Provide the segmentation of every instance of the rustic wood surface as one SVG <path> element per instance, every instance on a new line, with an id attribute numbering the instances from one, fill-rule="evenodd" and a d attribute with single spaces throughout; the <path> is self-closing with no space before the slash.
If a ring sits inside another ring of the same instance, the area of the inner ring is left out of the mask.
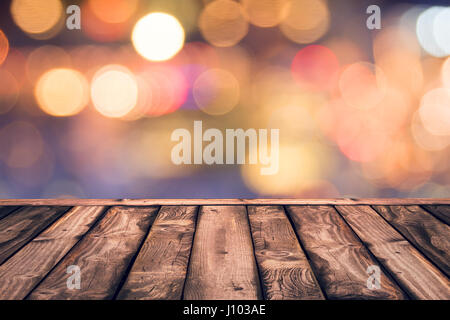
<path id="1" fill-rule="evenodd" d="M 184 293 L 184 298 L 188 300 L 255 299 L 261 298 L 260 285 L 256 266 L 246 210 L 245 206 L 203 206 L 200 211 L 198 224 Z"/>
<path id="2" fill-rule="evenodd" d="M 448 300 L 450 296 L 449 268 L 450 236 L 449 217 L 450 199 L 243 199 L 228 199 L 60 200 L 53 200 L 0 200 L 0 299 L 193 299 L 435 299 Z M 381 274 L 380 288 L 368 288 L 368 282 L 372 278 L 368 266 L 379 266 Z M 80 268 L 80 289 L 72 288 L 68 285 L 73 276 L 68 270 L 69 265 Z"/>
<path id="3" fill-rule="evenodd" d="M 407 291 L 408 295 L 416 299 L 450 299 L 450 293 L 448 290 L 448 279 L 430 262 L 421 255 L 419 251 L 404 238 L 369 206 L 336 206 L 338 210 L 346 220 L 355 232 L 379 261 L 383 261 L 384 265 L 390 270 L 392 275 L 402 286 Z"/>
<path id="4" fill-rule="evenodd" d="M 53 207 L 46 206 L 42 207 L 28 207 L 17 210 L 0 220 L 0 265 L 11 255 L 32 239 L 69 209 L 68 207 Z"/>
<path id="5" fill-rule="evenodd" d="M 281 206 L 249 206 L 248 211 L 255 250 L 255 255 L 258 263 L 266 299 L 273 300 L 324 299 L 324 296 L 312 271 L 308 261 L 298 242 L 292 227 Z"/>
<path id="6" fill-rule="evenodd" d="M 423 207 L 435 216 L 443 221 L 448 225 L 450 225 L 450 206 L 440 205 L 424 205 Z"/>
<path id="7" fill-rule="evenodd" d="M 448 277 L 450 273 L 450 227 L 442 223 L 436 218 L 418 206 L 375 206 L 376 210 L 400 232 L 407 239 L 430 258 Z"/>
<path id="8" fill-rule="evenodd" d="M 381 275 L 381 288 L 377 290 L 370 290 L 367 285 L 368 274 L 366 269 L 370 266 L 380 266 L 380 263 L 373 258 L 367 249 L 358 239 L 332 206 L 289 206 L 288 211 L 294 223 L 299 239 L 310 257 L 319 281 L 330 299 L 362 299 L 366 298 L 377 299 L 405 299 L 403 292 L 382 270 Z"/>
<path id="9" fill-rule="evenodd" d="M 33 299 L 112 299 L 123 275 L 146 235 L 157 213 L 157 207 L 135 207 L 131 208 L 121 207 L 112 207 L 105 216 L 77 245 L 37 287 L 28 298 Z M 67 288 L 67 273 L 68 267 L 73 265 L 78 266 L 81 272 L 81 290 Z"/>
<path id="10" fill-rule="evenodd" d="M 324 199 L 294 199 L 290 198 L 280 199 L 272 198 L 274 199 L 0 199 L 0 206 L 96 206 L 100 205 L 105 206 L 150 206 L 155 205 L 159 206 L 170 205 L 190 206 L 195 205 L 450 205 L 450 199 L 420 199 L 398 198 L 370 199 L 348 198 Z"/>
<path id="11" fill-rule="evenodd" d="M 104 207 L 99 206 L 97 207 L 75 207 L 58 220 L 46 230 L 30 242 L 15 255 L 0 266 L 0 299 L 23 299 L 34 287 L 64 256 L 89 229 L 96 220 L 104 211 Z"/>
<path id="12" fill-rule="evenodd" d="M 123 287 L 118 296 L 119 299 L 158 299 L 177 300 L 181 299 L 186 275 L 196 221 L 197 207 L 193 206 L 187 207 L 183 206 L 171 207 L 166 206 L 162 207 L 140 252 Z"/>

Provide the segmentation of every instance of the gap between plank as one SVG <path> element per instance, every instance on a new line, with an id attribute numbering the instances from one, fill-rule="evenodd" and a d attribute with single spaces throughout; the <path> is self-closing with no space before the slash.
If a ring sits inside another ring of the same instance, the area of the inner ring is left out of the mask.
<path id="1" fill-rule="evenodd" d="M 333 208 L 338 214 L 344 222 L 350 229 L 354 236 L 355 236 L 368 252 L 369 254 L 373 259 L 373 260 L 379 264 L 380 268 L 383 272 L 391 277 L 391 279 L 399 288 L 404 294 L 407 298 L 409 300 L 413 300 L 410 294 L 407 289 L 404 288 L 398 281 L 391 270 L 386 267 L 372 252 L 368 246 L 366 244 L 353 229 L 351 226 L 344 217 L 336 206 L 333 206 Z M 401 234 L 404 239 L 409 242 L 405 237 Z M 374 210 L 373 207 L 372 210 Z"/>
<path id="2" fill-rule="evenodd" d="M 62 213 L 61 213 L 59 217 L 52 222 L 51 222 L 44 228 L 33 237 L 31 238 L 22 245 L 19 247 L 8 256 L 0 265 L 1 266 L 5 263 L 13 256 L 18 252 L 32 241 L 39 236 L 48 229 L 55 223 L 64 216 L 71 210 L 73 209 L 73 207 L 69 207 L 69 208 Z M 21 207 L 20 207 L 15 210 L 12 211 L 15 212 L 20 209 L 24 209 L 27 207 L 25 206 Z M 11 213 L 7 215 L 8 217 Z"/>
<path id="3" fill-rule="evenodd" d="M 112 298 L 112 300 L 117 300 L 117 297 L 126 281 L 137 258 L 150 233 L 150 232 L 156 221 L 161 211 L 162 206 L 159 206 L 158 211 L 153 221 L 146 232 L 146 233 L 133 256 L 130 260 L 130 261 L 126 269 L 123 273 L 120 281 L 114 294 Z"/>
<path id="4" fill-rule="evenodd" d="M 52 273 L 54 269 L 59 266 L 59 265 L 74 249 L 86 236 L 104 217 L 106 214 L 112 207 L 105 207 L 103 211 L 90 227 L 78 240 L 72 247 L 71 249 L 67 251 L 65 255 L 50 269 L 44 277 L 38 282 L 36 284 L 27 294 L 23 299 L 23 300 L 27 300 L 28 298 L 37 287 Z"/>
<path id="5" fill-rule="evenodd" d="M 267 297 L 265 287 L 263 283 L 263 281 L 260 268 L 256 256 L 255 246 L 253 236 L 252 228 L 248 213 L 248 206 L 246 205 L 245 207 L 246 211 L 246 215 L 247 221 L 249 228 L 250 236 L 252 241 L 252 245 L 254 261 L 256 266 L 260 287 L 262 298 L 262 300 L 267 300 Z"/>
<path id="6" fill-rule="evenodd" d="M 291 217 L 286 208 L 286 206 L 282 206 L 283 210 L 283 211 L 289 222 L 299 244 L 308 261 L 308 263 L 321 291 L 323 295 L 325 300 L 329 300 L 327 294 L 323 288 L 323 284 L 321 284 L 321 280 L 316 271 L 315 268 L 311 262 L 312 261 L 310 257 L 301 240 L 294 223 Z"/>
<path id="7" fill-rule="evenodd" d="M 190 250 L 187 264 L 185 276 L 182 288 L 181 296 L 180 300 L 184 300 L 184 294 L 185 288 L 191 265 L 191 260 L 195 237 L 197 229 L 198 222 L 200 210 L 201 210 L 202 206 L 197 206 L 197 210 L 195 218 L 193 235 L 192 238 Z"/>
<path id="8" fill-rule="evenodd" d="M 417 246 L 411 241 L 398 229 L 391 223 L 377 210 L 373 206 L 369 206 L 380 216 L 394 229 L 419 252 L 422 256 L 439 270 L 442 274 L 448 278 L 447 273 L 438 265 L 430 258 Z"/>

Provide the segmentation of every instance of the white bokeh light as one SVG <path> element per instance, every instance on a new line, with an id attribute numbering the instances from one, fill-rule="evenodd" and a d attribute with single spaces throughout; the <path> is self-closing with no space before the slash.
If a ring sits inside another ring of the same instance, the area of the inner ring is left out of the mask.
<path id="1" fill-rule="evenodd" d="M 438 16 L 445 8 L 436 6 L 427 9 L 420 14 L 417 20 L 416 28 L 416 32 L 418 40 L 422 48 L 429 54 L 436 57 L 442 57 L 447 56 L 445 52 L 440 46 L 436 37 L 435 28 L 435 21 Z M 448 29 L 442 31 L 447 33 L 446 37 L 448 37 Z"/>
<path id="2" fill-rule="evenodd" d="M 164 61 L 170 59 L 180 51 L 184 45 L 185 35 L 183 27 L 177 19 L 171 15 L 165 13 L 155 12 L 147 15 L 140 19 L 136 24 L 132 33 L 132 42 L 137 52 L 147 60 L 156 61 Z"/>

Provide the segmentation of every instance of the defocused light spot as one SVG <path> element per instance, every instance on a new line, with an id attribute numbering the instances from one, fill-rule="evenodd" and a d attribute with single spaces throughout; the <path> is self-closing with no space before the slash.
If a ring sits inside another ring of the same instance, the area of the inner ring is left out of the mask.
<path id="1" fill-rule="evenodd" d="M 377 67 L 369 63 L 359 62 L 346 67 L 341 74 L 339 80 L 339 87 L 343 98 L 347 104 L 353 107 L 361 109 L 369 109 L 379 104 L 383 98 L 386 90 L 385 85 L 378 79 L 382 79 L 381 70 Z"/>
<path id="2" fill-rule="evenodd" d="M 435 22 L 437 17 L 442 11 L 444 7 L 431 7 L 421 13 L 417 20 L 416 31 L 417 37 L 419 42 L 422 47 L 427 53 L 436 57 L 442 57 L 446 55 L 445 51 L 440 47 L 436 37 L 435 26 Z M 448 29 L 446 29 L 438 32 L 445 32 L 444 39 L 448 36 Z"/>
<path id="3" fill-rule="evenodd" d="M 210 43 L 219 47 L 227 47 L 235 45 L 244 38 L 248 31 L 248 23 L 245 17 L 244 11 L 241 5 L 235 1 L 227 0 L 215 0 L 208 4 L 201 13 L 199 20 L 199 28 L 204 38 Z"/>
<path id="4" fill-rule="evenodd" d="M 36 81 L 43 73 L 50 69 L 55 68 L 67 68 L 71 67 L 71 58 L 67 52 L 62 48 L 56 46 L 50 45 L 45 45 L 35 49 L 28 55 L 26 63 L 26 68 L 28 79 L 32 82 Z"/>
<path id="5" fill-rule="evenodd" d="M 376 34 L 373 44 L 373 54 L 376 61 L 391 51 L 399 51 L 416 57 L 420 57 L 421 53 L 421 48 L 417 40 L 415 30 L 411 30 L 404 27 L 392 26 L 388 26 L 390 27 L 383 28 L 380 32 Z"/>
<path id="6" fill-rule="evenodd" d="M 450 57 L 446 59 L 442 66 L 441 72 L 441 76 L 443 84 L 446 88 L 450 89 Z"/>
<path id="7" fill-rule="evenodd" d="M 186 101 L 188 90 L 188 85 L 187 81 L 181 72 L 176 68 L 168 66 L 155 66 L 147 69 L 140 76 L 144 81 L 143 85 L 146 89 L 146 93 L 148 98 L 146 102 L 145 113 L 147 116 L 156 117 L 176 111 Z"/>
<path id="8" fill-rule="evenodd" d="M 355 41 L 347 38 L 340 37 L 338 38 L 332 38 L 325 43 L 326 47 L 327 47 L 335 53 L 338 59 L 340 64 L 343 65 L 354 63 L 358 61 L 365 60 L 366 56 L 362 49 L 358 45 Z"/>
<path id="9" fill-rule="evenodd" d="M 8 167 L 15 168 L 26 168 L 31 166 L 42 156 L 44 143 L 40 133 L 35 126 L 28 122 L 18 121 L 9 124 L 0 130 L 0 146 L 2 151 L 0 154 L 0 159 L 4 160 Z"/>
<path id="10" fill-rule="evenodd" d="M 450 135 L 450 89 L 438 88 L 430 91 L 424 95 L 421 101 L 421 105 L 419 111 L 420 118 L 425 128 L 431 133 L 435 135 Z"/>
<path id="11" fill-rule="evenodd" d="M 40 39 L 46 39 L 53 36 L 56 28 L 61 25 L 61 22 L 63 18 L 63 6 L 60 0 L 48 0 L 44 1 L 38 0 L 13 0 L 11 6 L 11 13 L 15 23 L 26 33 L 33 37 Z"/>
<path id="12" fill-rule="evenodd" d="M 145 58 L 152 61 L 163 61 L 171 58 L 180 51 L 184 44 L 185 35 L 183 28 L 177 19 L 169 14 L 161 13 L 150 13 L 139 20 L 134 27 L 132 34 L 132 41 L 135 48 L 138 53 Z"/>
<path id="13" fill-rule="evenodd" d="M 415 112 L 411 124 L 411 132 L 414 139 L 417 145 L 418 145 L 425 150 L 430 151 L 439 151 L 444 149 L 450 145 L 450 136 L 445 136 L 435 135 L 431 133 L 424 127 L 422 122 L 420 118 L 419 112 Z"/>
<path id="14" fill-rule="evenodd" d="M 220 69 L 210 69 L 199 76 L 194 84 L 193 91 L 194 98 L 199 108 L 204 112 L 211 115 L 222 115 L 227 113 L 233 109 L 238 104 L 240 95 L 240 89 L 239 84 L 235 77 L 230 72 Z"/>
<path id="15" fill-rule="evenodd" d="M 434 35 L 436 42 L 437 46 L 443 51 L 445 55 L 450 55 L 450 33 L 449 35 L 450 27 L 450 8 L 449 7 L 445 8 L 442 8 L 435 18 L 433 27 Z"/>
<path id="16" fill-rule="evenodd" d="M 322 145 L 315 143 L 297 144 L 284 144 L 280 145 L 279 154 L 279 172 L 273 175 L 261 175 L 260 172 L 261 165 L 245 165 L 241 167 L 241 171 L 242 177 L 246 185 L 252 190 L 260 194 L 269 195 L 299 195 L 317 184 L 317 180 L 321 180 L 322 175 L 326 174 L 327 163 L 330 162 L 330 155 Z"/>
<path id="17" fill-rule="evenodd" d="M 121 66 L 115 65 L 111 65 L 100 69 L 94 76 L 91 86 L 91 95 L 94 106 L 102 115 L 109 117 L 122 117 L 131 111 L 137 105 L 138 91 L 138 85 L 136 80 L 129 70 Z"/>
<path id="18" fill-rule="evenodd" d="M 176 17 L 180 22 L 186 34 L 194 33 L 198 32 L 197 24 L 199 15 L 203 7 L 202 1 L 196 0 L 154 0 L 150 1 L 147 1 L 143 7 L 148 12 L 164 12 L 172 15 Z"/>
<path id="19" fill-rule="evenodd" d="M 36 86 L 35 95 L 38 103 L 42 110 L 48 114 L 55 116 L 70 116 L 79 113 L 87 104 L 89 100 L 88 87 L 87 81 L 82 74 L 75 70 L 62 68 L 60 69 L 53 69 L 42 75 Z"/>
<path id="20" fill-rule="evenodd" d="M 8 39 L 2 30 L 0 28 L 0 65 L 4 62 L 8 54 L 9 50 L 9 43 Z"/>
<path id="21" fill-rule="evenodd" d="M 262 27 L 272 27 L 278 25 L 283 19 L 286 15 L 288 11 L 289 7 L 289 0 L 241 0 L 243 6 L 246 12 L 251 23 L 257 26 Z"/>
<path id="22" fill-rule="evenodd" d="M 89 0 L 89 5 L 96 16 L 100 19 L 108 23 L 120 23 L 125 21 L 131 17 L 135 13 L 138 4 L 138 0 Z"/>
<path id="23" fill-rule="evenodd" d="M 4 114 L 11 110 L 16 103 L 18 99 L 20 90 L 19 85 L 15 77 L 11 73 L 6 70 L 0 70 L 0 115 Z"/>
<path id="24" fill-rule="evenodd" d="M 81 28 L 82 32 L 86 34 L 90 38 L 96 41 L 103 42 L 110 42 L 120 40 L 128 37 L 131 26 L 131 20 L 126 20 L 122 22 L 116 23 L 109 23 L 99 18 L 94 12 L 92 7 L 89 2 L 84 2 L 81 7 L 82 15 L 81 24 Z"/>
<path id="25" fill-rule="evenodd" d="M 334 53 L 329 49 L 323 46 L 317 45 L 311 45 L 300 50 L 295 57 L 292 64 L 292 73 L 294 78 L 298 83 L 301 86 L 311 90 L 326 90 L 331 89 L 336 79 L 339 68 L 339 63 Z"/>
<path id="26" fill-rule="evenodd" d="M 330 20 L 330 16 L 327 4 L 324 0 L 291 0 L 286 17 L 283 20 L 280 25 L 280 29 L 285 36 L 292 41 L 298 43 L 311 43 L 322 37 L 328 31 Z"/>

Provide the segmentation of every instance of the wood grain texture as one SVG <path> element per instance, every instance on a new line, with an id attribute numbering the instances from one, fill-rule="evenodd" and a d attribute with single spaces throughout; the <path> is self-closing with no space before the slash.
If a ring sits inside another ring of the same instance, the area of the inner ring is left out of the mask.
<path id="1" fill-rule="evenodd" d="M 368 275 L 367 268 L 372 265 L 379 265 L 366 248 L 359 240 L 333 207 L 327 206 L 290 206 L 286 208 L 293 221 L 300 240 L 310 259 L 315 273 L 322 288 L 330 299 L 405 299 L 404 293 L 392 280 L 388 275 L 381 271 L 381 288 L 377 290 L 370 290 L 367 286 Z"/>
<path id="2" fill-rule="evenodd" d="M 1 220 L 0 221 L 0 265 L 4 263 L 10 256 L 40 233 L 61 216 L 70 208 L 68 207 L 55 207 L 43 206 L 41 207 L 25 207 L 13 212 Z"/>
<path id="3" fill-rule="evenodd" d="M 145 237 L 158 211 L 158 207 L 112 207 L 105 215 L 49 274 L 27 298 L 32 299 L 60 299 L 64 300 L 73 299 L 112 299 L 120 282 L 130 263 Z M 81 273 L 81 289 L 68 289 L 67 281 L 71 274 L 66 274 L 67 268 L 72 265 L 79 266 Z"/>
<path id="4" fill-rule="evenodd" d="M 63 206 L 90 206 L 94 205 L 113 206 L 125 206 L 182 205 L 186 206 L 193 205 L 414 205 L 438 205 L 436 204 L 450 205 L 450 199 L 429 199 L 387 198 L 383 199 L 377 198 L 360 199 L 350 198 L 322 199 L 305 199 L 285 198 L 271 199 L 266 199 L 0 199 L 0 206 L 6 206 L 10 205 L 19 206 L 40 206 L 44 205 Z"/>
<path id="5" fill-rule="evenodd" d="M 269 300 L 287 300 L 324 299 L 324 297 L 307 259 L 298 242 L 294 231 L 284 211 L 283 207 L 279 206 L 248 206 L 248 212 L 256 258 L 261 276 L 265 297 Z"/>
<path id="6" fill-rule="evenodd" d="M 417 250 L 398 232 L 394 229 L 376 212 L 369 206 L 336 206 L 337 209 L 355 232 L 379 261 L 387 268 L 396 280 L 407 293 L 411 297 L 415 299 L 450 299 L 450 290 L 448 278 L 432 264 Z"/>
<path id="7" fill-rule="evenodd" d="M 423 205 L 424 208 L 430 212 L 435 216 L 443 221 L 448 225 L 450 225 L 450 206 L 440 205 Z"/>
<path id="8" fill-rule="evenodd" d="M 0 219 L 4 218 L 5 217 L 15 210 L 21 207 L 17 206 L 2 206 L 4 207 L 0 207 Z"/>
<path id="9" fill-rule="evenodd" d="M 96 220 L 104 211 L 104 207 L 99 206 L 97 207 L 75 207 L 68 212 L 42 233 L 26 245 L 18 252 L 0 267 L 0 300 L 9 299 L 24 299 L 30 292 L 64 256 L 89 229 Z"/>
<path id="10" fill-rule="evenodd" d="M 188 300 L 198 300 L 209 299 L 214 300 L 225 299 L 262 299 L 260 285 L 254 256 L 252 243 L 246 210 L 244 206 L 205 206 L 200 209 L 198 221 L 184 294 L 184 298 Z"/>
<path id="11" fill-rule="evenodd" d="M 418 248 L 420 252 L 426 256 L 438 266 L 448 277 L 450 272 L 450 227 L 439 220 L 418 206 L 373 206 L 376 210 L 408 240 Z"/>
<path id="12" fill-rule="evenodd" d="M 125 283 L 116 299 L 151 300 L 181 300 L 193 239 L 193 235 L 195 230 L 197 211 L 198 207 L 192 206 L 167 206 L 162 207 L 140 252 L 129 274 Z"/>

